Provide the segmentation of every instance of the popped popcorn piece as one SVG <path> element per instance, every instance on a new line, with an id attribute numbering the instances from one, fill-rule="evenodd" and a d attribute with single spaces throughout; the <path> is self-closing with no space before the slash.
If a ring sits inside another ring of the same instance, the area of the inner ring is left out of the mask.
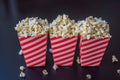
<path id="1" fill-rule="evenodd" d="M 20 70 L 23 71 L 25 70 L 25 67 L 24 66 L 20 66 Z"/>
<path id="2" fill-rule="evenodd" d="M 48 73 L 46 69 L 45 69 L 41 72 L 45 75 L 48 75 Z"/>
<path id="3" fill-rule="evenodd" d="M 64 15 L 58 15 L 56 19 L 54 20 L 53 21 L 50 25 L 50 35 L 53 36 L 58 37 L 56 36 L 68 37 L 77 36 L 78 32 L 77 34 L 77 29 L 75 23 L 75 21 L 70 19 L 68 15 L 62 14 Z"/>
<path id="4" fill-rule="evenodd" d="M 92 16 L 88 17 L 87 16 L 86 20 L 78 21 L 76 24 L 78 27 L 79 25 L 77 33 L 78 32 L 79 32 L 81 36 L 86 38 L 89 39 L 92 37 L 97 38 L 102 38 L 106 37 L 110 38 L 111 37 L 109 33 L 109 24 L 104 20 L 101 19 L 103 18 L 96 18 L 98 17 L 93 18 Z"/>
<path id="5" fill-rule="evenodd" d="M 23 55 L 22 50 L 20 50 L 18 54 L 21 55 Z"/>
<path id="6" fill-rule="evenodd" d="M 27 75 L 23 72 L 21 72 L 20 75 L 21 78 L 23 78 Z"/>
<path id="7" fill-rule="evenodd" d="M 59 69 L 58 68 L 58 67 L 55 63 L 53 66 L 54 71 L 55 70 Z"/>
<path id="8" fill-rule="evenodd" d="M 76 61 L 79 65 L 80 64 L 80 60 L 78 56 Z"/>
<path id="9" fill-rule="evenodd" d="M 86 77 L 87 79 L 91 79 L 92 77 L 90 74 L 86 74 Z"/>
<path id="10" fill-rule="evenodd" d="M 40 19 L 42 18 L 38 19 L 38 17 L 32 18 L 34 17 L 31 18 L 27 18 L 22 20 L 16 25 L 15 29 L 17 32 L 19 37 L 23 37 L 32 36 L 37 36 L 45 34 L 47 34 L 49 28 L 48 27 L 48 23 L 47 19 Z"/>
<path id="11" fill-rule="evenodd" d="M 112 55 L 112 62 L 118 62 L 118 60 L 115 55 Z"/>
<path id="12" fill-rule="evenodd" d="M 52 49 L 49 49 L 49 52 L 52 53 Z"/>
<path id="13" fill-rule="evenodd" d="M 120 76 L 120 69 L 117 69 L 117 72 Z"/>

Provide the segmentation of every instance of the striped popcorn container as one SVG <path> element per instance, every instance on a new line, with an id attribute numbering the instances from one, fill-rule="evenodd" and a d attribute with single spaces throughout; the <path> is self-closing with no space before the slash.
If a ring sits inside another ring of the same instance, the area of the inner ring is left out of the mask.
<path id="1" fill-rule="evenodd" d="M 55 64 L 59 66 L 72 66 L 75 52 L 77 41 L 77 37 L 74 36 L 69 38 L 64 38 L 60 36 L 58 37 L 52 37 L 50 38 L 51 42 L 52 51 L 54 63 Z"/>
<path id="2" fill-rule="evenodd" d="M 27 67 L 32 67 L 45 66 L 46 62 L 46 58 L 47 44 L 47 35 L 40 35 L 42 36 L 32 37 L 25 37 L 27 38 L 23 37 L 19 37 L 20 46 L 21 46 L 24 57 Z"/>
<path id="3" fill-rule="evenodd" d="M 110 39 L 111 38 L 101 38 L 97 39 L 93 38 L 88 39 L 84 38 L 81 37 L 80 40 L 80 58 L 81 66 L 100 66 L 100 64 L 102 60 L 103 56 L 105 52 Z"/>

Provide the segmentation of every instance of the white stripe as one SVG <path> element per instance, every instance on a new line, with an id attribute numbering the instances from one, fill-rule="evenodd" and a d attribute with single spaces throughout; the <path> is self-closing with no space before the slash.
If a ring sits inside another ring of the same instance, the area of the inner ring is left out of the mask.
<path id="1" fill-rule="evenodd" d="M 87 63 L 83 63 L 81 64 L 85 65 L 91 64 L 98 61 L 101 61 L 101 58 L 94 60 L 86 62 Z M 81 59 L 81 61 L 82 61 L 82 60 Z"/>
<path id="2" fill-rule="evenodd" d="M 44 43 L 45 45 L 47 41 L 46 41 L 42 42 L 42 43 L 32 47 L 26 50 L 23 50 L 23 53 L 26 53 L 31 51 L 39 47 L 44 45 Z"/>
<path id="3" fill-rule="evenodd" d="M 51 51 L 54 52 L 60 51 L 64 49 L 68 48 L 75 45 L 74 50 L 76 47 L 76 42 L 65 46 L 60 47 L 62 48 L 57 48 L 54 50 Z"/>
<path id="4" fill-rule="evenodd" d="M 53 43 L 66 39 L 64 38 L 54 38 L 56 39 L 52 39 L 51 42 L 52 43 Z"/>
<path id="5" fill-rule="evenodd" d="M 90 49 L 90 48 L 84 51 L 82 49 L 82 53 L 86 53 L 100 48 L 103 47 L 107 46 L 108 43 L 104 44 L 101 44 L 101 45 Z"/>
<path id="6" fill-rule="evenodd" d="M 36 50 L 36 51 L 29 54 L 25 54 L 24 57 L 27 58 L 34 55 L 38 53 L 41 54 L 43 54 L 40 52 L 46 49 L 46 46 L 38 50 Z"/>
<path id="7" fill-rule="evenodd" d="M 73 60 L 73 58 L 68 58 L 70 59 L 67 59 L 63 61 L 56 62 L 57 64 L 61 64 L 65 62 L 67 62 Z"/>
<path id="8" fill-rule="evenodd" d="M 59 56 L 61 55 L 69 52 L 69 53 L 74 50 L 76 49 L 74 48 L 68 50 L 55 54 L 54 53 L 54 57 Z"/>
<path id="9" fill-rule="evenodd" d="M 88 44 L 88 43 L 98 40 L 96 39 L 92 39 L 82 42 L 82 46 L 84 44 Z"/>
<path id="10" fill-rule="evenodd" d="M 44 57 L 42 58 L 41 58 L 28 64 L 26 65 L 32 65 L 42 61 L 43 60 L 45 60 L 45 57 Z"/>
<path id="11" fill-rule="evenodd" d="M 45 36 L 41 38 L 39 38 L 39 39 L 29 43 L 21 47 L 24 48 L 25 48 L 37 43 L 45 39 L 47 37 Z"/>
<path id="12" fill-rule="evenodd" d="M 82 58 L 90 56 L 98 53 L 101 52 L 105 51 L 107 49 L 100 49 L 102 50 L 98 50 L 89 54 L 87 54 L 83 56 L 84 55 L 81 56 Z M 83 54 L 82 51 L 81 54 Z"/>
<path id="13" fill-rule="evenodd" d="M 82 46 L 81 49 L 83 49 L 88 48 L 94 46 L 98 44 L 103 45 L 101 43 L 108 41 L 109 40 L 101 40 L 103 41 L 99 41 L 94 43 L 88 44 L 90 45 Z M 107 42 L 106 44 L 108 44 Z"/>
<path id="14" fill-rule="evenodd" d="M 89 61 L 90 60 L 104 55 L 104 54 L 100 54 L 90 57 L 89 58 L 81 59 L 81 62 Z M 101 57 L 101 58 L 103 58 Z M 82 57 L 81 57 L 82 58 Z"/>
<path id="15" fill-rule="evenodd" d="M 53 48 L 56 47 L 66 44 L 73 41 L 77 39 L 78 38 L 73 38 L 69 40 L 67 40 L 58 44 L 52 45 Z"/>
<path id="16" fill-rule="evenodd" d="M 63 56 L 60 56 L 60 57 L 54 59 L 54 61 L 58 61 L 58 60 L 64 59 L 65 60 L 69 59 L 67 57 L 69 57 L 72 56 L 71 58 L 73 58 L 74 57 L 74 53 L 71 53 Z M 73 56 L 72 56 L 73 55 Z M 65 59 L 64 58 L 65 58 Z"/>
<path id="17" fill-rule="evenodd" d="M 41 56 L 46 57 L 42 55 L 45 55 L 47 53 L 44 52 L 36 56 L 31 57 L 33 58 L 26 59 L 26 62 L 28 62 L 40 57 L 41 57 Z M 40 59 L 41 59 L 42 58 L 40 58 Z"/>
<path id="18" fill-rule="evenodd" d="M 27 38 L 23 40 L 20 41 L 20 44 L 22 44 L 31 40 L 37 37 L 30 37 L 28 38 Z"/>

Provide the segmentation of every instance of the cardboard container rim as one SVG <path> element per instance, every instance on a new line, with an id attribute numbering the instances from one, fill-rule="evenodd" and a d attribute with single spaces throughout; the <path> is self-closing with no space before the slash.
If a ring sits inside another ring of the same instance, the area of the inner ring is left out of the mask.
<path id="1" fill-rule="evenodd" d="M 74 36 L 68 37 L 56 36 L 50 36 L 50 38 L 74 38 L 79 36 Z"/>
<path id="2" fill-rule="evenodd" d="M 18 36 L 18 38 L 24 38 L 35 37 L 46 36 L 49 34 L 42 34 L 44 35 L 32 36 L 28 36 L 26 37 L 22 36 Z"/>
<path id="3" fill-rule="evenodd" d="M 90 37 L 90 39 L 107 39 L 111 39 L 111 37 L 102 37 L 100 38 Z M 85 39 L 86 39 L 88 38 L 80 36 L 80 38 Z M 88 40 L 89 40 L 89 39 L 88 39 Z"/>

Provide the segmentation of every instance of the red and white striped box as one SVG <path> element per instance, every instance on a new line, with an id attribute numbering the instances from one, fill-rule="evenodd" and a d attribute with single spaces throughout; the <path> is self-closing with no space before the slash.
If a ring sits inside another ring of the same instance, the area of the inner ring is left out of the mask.
<path id="1" fill-rule="evenodd" d="M 83 38 L 81 36 L 80 41 L 80 60 L 81 66 L 100 66 L 100 64 L 102 60 L 104 54 L 108 45 L 110 38 L 98 38 L 100 39 L 90 38 L 91 39 Z"/>
<path id="2" fill-rule="evenodd" d="M 51 40 L 51 44 L 53 57 L 54 63 L 55 64 L 59 66 L 72 66 L 73 65 L 73 61 L 76 47 L 77 41 L 77 37 L 74 36 L 69 38 L 64 38 L 60 36 L 56 37 L 52 37 L 50 38 Z"/>
<path id="3" fill-rule="evenodd" d="M 25 37 L 27 38 L 23 37 L 19 37 L 19 41 L 21 46 L 24 57 L 27 67 L 32 67 L 45 66 L 46 62 L 46 58 L 47 44 L 47 35 L 40 35 L 42 36 L 32 37 Z"/>

